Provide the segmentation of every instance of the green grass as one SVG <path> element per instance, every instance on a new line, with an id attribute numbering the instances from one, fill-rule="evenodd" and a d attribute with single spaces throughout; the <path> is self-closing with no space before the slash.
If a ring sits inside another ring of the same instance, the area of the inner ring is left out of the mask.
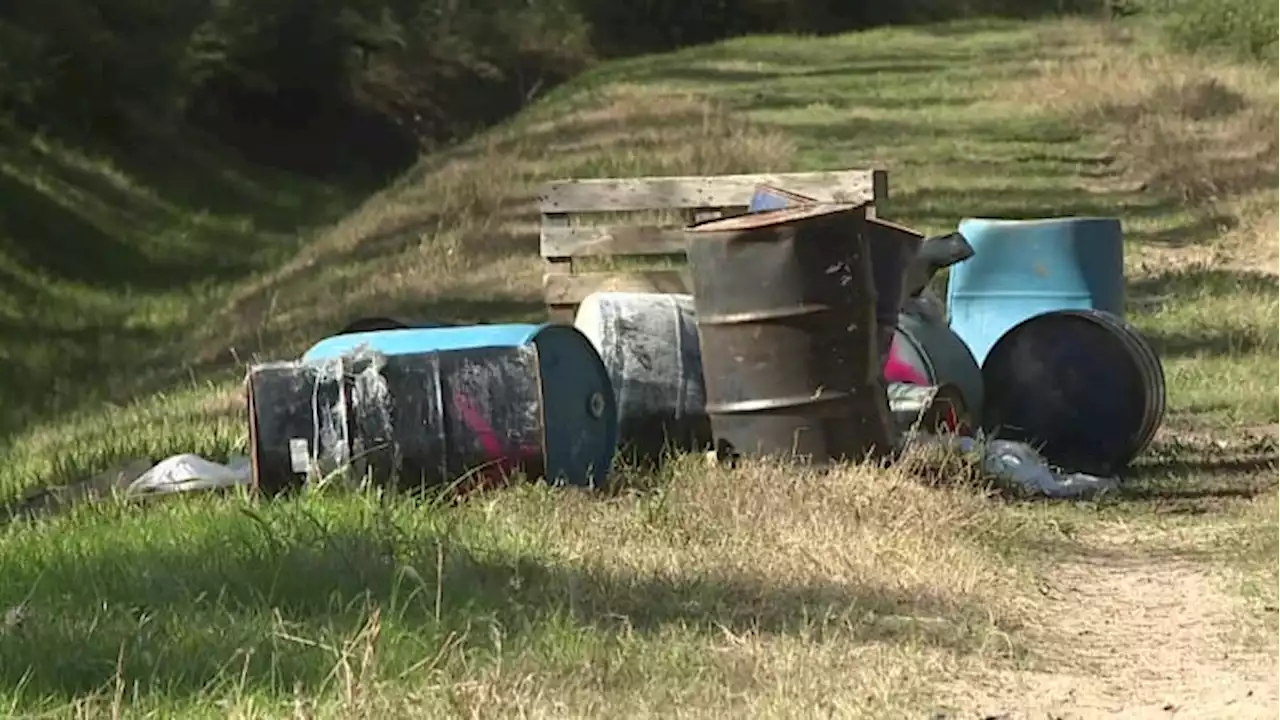
<path id="1" fill-rule="evenodd" d="M 116 239 L 161 266 L 166 256 L 193 276 L 158 289 L 122 262 L 111 284 L 95 287 L 66 268 L 0 255 L 46 315 L 22 315 L 26 296 L 0 294 L 0 317 L 94 330 L 28 342 L 16 367 L 34 379 L 6 380 L 33 414 L 39 383 L 62 379 L 61 397 L 82 397 L 14 433 L 0 463 L 0 501 L 44 484 L 78 479 L 126 459 L 193 451 L 215 459 L 243 451 L 245 435 L 235 358 L 292 356 L 354 315 L 394 313 L 464 321 L 537 318 L 540 272 L 530 199 L 541 179 L 570 177 L 883 167 L 891 174 L 886 216 L 929 231 L 951 229 L 962 216 L 1118 215 L 1126 223 L 1130 316 L 1162 353 L 1170 390 L 1166 429 L 1118 497 L 1064 504 L 996 500 L 972 485 L 850 467 L 822 479 L 763 467 L 705 472 L 688 458 L 657 477 L 629 476 L 624 490 L 602 497 L 527 486 L 494 491 L 456 505 L 334 495 L 263 504 L 244 498 L 198 498 L 144 507 L 107 503 L 0 528 L 0 702 L 15 713 L 258 716 L 646 715 L 897 716 L 936 709 L 949 680 L 1011 668 L 1070 667 L 1072 646 L 1045 635 L 1037 583 L 1062 557 L 1123 555 L 1130 563 L 1184 561 L 1234 588 L 1221 602 L 1274 608 L 1276 442 L 1244 427 L 1276 424 L 1275 78 L 1253 68 L 1167 54 L 1144 29 L 1061 22 L 960 24 L 812 39 L 761 37 L 602 65 L 481 138 L 433 157 L 302 246 L 286 224 L 268 224 L 274 195 L 202 214 L 143 185 L 145 174 L 120 175 L 127 202 L 73 201 L 72 220 L 100 211 Z M 76 156 L 14 141 L 4 146 L 8 182 Z M 313 221 L 341 204 L 330 190 L 289 183 L 290 205 Z M 167 394 L 103 410 L 94 403 L 159 389 Z M 89 191 L 23 180 L 40 198 Z M 1275 620 L 1249 632 L 1275 639 Z M 136 203 L 146 223 L 123 216 Z M 158 238 L 189 240 L 182 252 Z"/>

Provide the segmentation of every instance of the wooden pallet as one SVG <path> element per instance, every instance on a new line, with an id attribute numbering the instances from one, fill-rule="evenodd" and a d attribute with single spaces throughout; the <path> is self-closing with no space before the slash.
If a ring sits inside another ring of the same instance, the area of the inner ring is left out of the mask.
<path id="1" fill-rule="evenodd" d="M 755 190 L 762 185 L 773 186 L 823 202 L 866 204 L 868 217 L 875 217 L 875 204 L 887 198 L 887 173 L 879 170 L 850 170 L 825 172 L 562 180 L 546 183 L 540 194 L 541 228 L 541 254 L 545 261 L 544 296 L 551 320 L 571 323 L 579 303 L 591 293 L 605 290 L 639 292 L 689 292 L 691 287 L 685 267 L 655 269 L 576 272 L 575 261 L 627 258 L 671 258 L 682 266 L 685 249 L 684 228 L 691 223 L 745 212 Z"/>

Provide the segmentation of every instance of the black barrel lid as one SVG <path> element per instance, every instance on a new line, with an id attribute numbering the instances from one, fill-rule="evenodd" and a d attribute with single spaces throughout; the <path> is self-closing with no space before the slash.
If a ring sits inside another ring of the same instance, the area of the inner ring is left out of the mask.
<path id="1" fill-rule="evenodd" d="M 1053 311 L 1029 318 L 1005 333 L 992 348 L 981 368 L 985 387 L 982 426 L 989 434 L 1034 445 L 1050 463 L 1067 470 L 1109 475 L 1122 469 L 1145 446 L 1164 412 L 1164 379 L 1157 359 L 1145 341 L 1119 317 L 1099 311 Z"/>

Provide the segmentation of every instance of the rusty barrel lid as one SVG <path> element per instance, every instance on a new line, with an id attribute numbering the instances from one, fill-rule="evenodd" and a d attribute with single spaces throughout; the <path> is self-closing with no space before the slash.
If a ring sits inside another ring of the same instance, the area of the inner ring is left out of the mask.
<path id="1" fill-rule="evenodd" d="M 686 227 L 686 232 L 701 237 L 724 232 L 740 233 L 747 230 L 767 228 L 825 215 L 858 211 L 868 203 L 814 203 L 748 213 L 703 221 Z"/>

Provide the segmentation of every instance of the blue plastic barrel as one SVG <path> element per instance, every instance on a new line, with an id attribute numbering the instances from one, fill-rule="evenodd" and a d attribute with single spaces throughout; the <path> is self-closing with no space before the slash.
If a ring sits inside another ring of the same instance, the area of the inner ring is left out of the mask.
<path id="1" fill-rule="evenodd" d="M 476 376 L 467 380 L 474 385 L 484 378 L 486 363 L 478 361 L 466 365 L 466 353 L 483 349 L 533 347 L 537 354 L 528 382 L 534 384 L 533 393 L 540 401 L 539 409 L 546 475 L 549 480 L 582 486 L 602 486 L 611 466 L 618 439 L 618 419 L 615 395 L 603 362 L 589 340 L 573 326 L 556 324 L 502 324 L 453 327 L 407 328 L 332 336 L 317 343 L 302 355 L 302 362 L 315 365 L 336 358 L 359 354 L 362 349 L 386 356 L 462 354 L 460 367 Z"/>
<path id="2" fill-rule="evenodd" d="M 1010 220 L 967 218 L 957 228 L 975 250 L 972 257 L 950 268 L 947 302 L 951 327 L 968 346 L 981 365 L 993 345 L 1004 333 L 1027 318 L 1055 310 L 1100 310 L 1122 317 L 1124 300 L 1123 239 L 1120 221 L 1114 218 L 1061 218 L 1030 220 Z"/>

